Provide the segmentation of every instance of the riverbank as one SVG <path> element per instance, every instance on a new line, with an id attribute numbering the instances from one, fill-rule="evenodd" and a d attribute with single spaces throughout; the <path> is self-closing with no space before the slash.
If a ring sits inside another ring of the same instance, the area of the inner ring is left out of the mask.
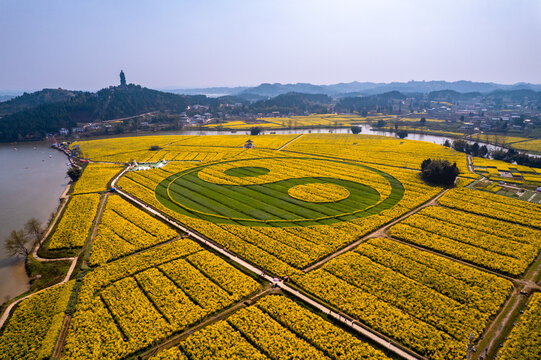
<path id="1" fill-rule="evenodd" d="M 4 240 L 12 230 L 21 229 L 26 221 L 32 217 L 37 218 L 42 224 L 47 225 L 51 212 L 55 212 L 59 204 L 59 197 L 65 189 L 67 182 L 66 178 L 67 162 L 65 155 L 51 148 L 49 143 L 45 142 L 24 143 L 0 145 L 0 181 L 2 185 L 0 189 L 0 196 L 2 203 L 0 210 L 0 280 L 0 303 L 21 294 L 30 289 L 29 278 L 25 270 L 25 263 L 24 258 L 12 258 L 4 251 Z"/>

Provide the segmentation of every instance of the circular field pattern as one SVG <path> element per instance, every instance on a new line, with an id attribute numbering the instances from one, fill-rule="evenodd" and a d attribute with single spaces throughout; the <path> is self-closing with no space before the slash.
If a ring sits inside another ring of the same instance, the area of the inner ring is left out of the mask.
<path id="1" fill-rule="evenodd" d="M 350 192 L 346 188 L 332 183 L 309 183 L 302 185 L 297 185 L 288 189 L 288 194 L 293 198 L 309 202 L 323 203 L 324 202 L 334 202 L 349 198 Z"/>
<path id="2" fill-rule="evenodd" d="M 249 226 L 306 226 L 336 223 L 376 214 L 393 206 L 400 201 L 404 193 L 404 188 L 398 180 L 388 174 L 361 164 L 318 158 L 272 158 L 233 160 L 199 166 L 173 175 L 162 181 L 155 190 L 157 199 L 167 207 L 182 214 L 217 223 L 239 224 Z"/>

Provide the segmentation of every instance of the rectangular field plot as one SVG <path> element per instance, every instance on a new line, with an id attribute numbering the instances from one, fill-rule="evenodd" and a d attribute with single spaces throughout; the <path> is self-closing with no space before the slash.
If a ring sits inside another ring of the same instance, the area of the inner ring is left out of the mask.
<path id="1" fill-rule="evenodd" d="M 277 295 L 271 295 L 263 298 L 254 305 L 239 311 L 228 318 L 199 330 L 177 346 L 161 352 L 151 358 L 152 360 L 181 359 L 235 359 L 330 359 L 336 360 L 357 359 L 385 360 L 390 358 L 364 341 L 343 330 L 286 297 Z"/>
<path id="2" fill-rule="evenodd" d="M 175 145 L 182 145 L 204 147 L 237 147 L 242 148 L 245 143 L 249 140 L 252 141 L 256 149 L 264 148 L 265 149 L 277 149 L 294 139 L 298 135 L 274 135 L 260 135 L 256 136 L 244 135 L 233 135 L 225 136 L 219 135 L 197 136 L 192 137 Z"/>
<path id="3" fill-rule="evenodd" d="M 501 350 L 498 354 L 498 359 L 504 360 L 527 359 L 541 359 L 541 293 L 534 293 L 531 298 L 528 304 L 528 308 L 525 312 L 519 319 L 517 325 L 512 330 L 508 339 Z"/>
<path id="4" fill-rule="evenodd" d="M 524 225 L 541 229 L 541 205 L 531 203 L 503 196 L 465 188 L 451 190 L 438 200 L 439 204 L 449 207 L 510 222 Z"/>
<path id="5" fill-rule="evenodd" d="M 178 235 L 176 231 L 171 228 L 164 223 L 154 218 L 118 196 L 112 195 L 108 197 L 106 207 L 102 215 L 97 235 L 93 242 L 91 254 L 89 261 L 90 265 L 98 265 L 155 245 L 172 239 Z"/>
<path id="6" fill-rule="evenodd" d="M 95 192 L 102 192 L 106 190 L 108 182 L 117 174 L 122 170 L 123 166 L 112 164 L 105 164 L 91 163 L 86 166 L 81 177 L 75 184 L 73 192 L 75 194 Z"/>
<path id="7" fill-rule="evenodd" d="M 87 354 L 94 354 L 97 358 L 120 359 L 132 354 L 185 328 L 257 291 L 260 287 L 259 283 L 241 272 L 217 256 L 203 249 L 191 240 L 180 239 L 106 264 L 96 268 L 85 276 L 79 294 L 79 298 L 66 341 L 64 356 L 68 359 L 86 358 Z"/>
<path id="8" fill-rule="evenodd" d="M 78 195 L 71 197 L 62 217 L 53 233 L 48 247 L 51 249 L 74 248 L 83 246 L 86 240 L 88 235 L 98 208 L 100 198 L 100 194 L 87 194 L 83 195 Z"/>
<path id="9" fill-rule="evenodd" d="M 323 267 L 293 279 L 302 288 L 378 331 L 398 341 L 431 359 L 455 359 L 464 357 L 468 336 L 472 329 L 476 337 L 482 333 L 490 320 L 497 312 L 511 291 L 512 283 L 504 279 L 388 239 L 372 239 L 358 246 L 355 251 L 349 252 L 329 261 Z"/>
<path id="10" fill-rule="evenodd" d="M 428 207 L 390 228 L 389 233 L 393 237 L 490 269 L 515 276 L 523 273 L 535 258 L 541 248 L 541 231 L 526 227 L 481 216 L 441 207 Z"/>

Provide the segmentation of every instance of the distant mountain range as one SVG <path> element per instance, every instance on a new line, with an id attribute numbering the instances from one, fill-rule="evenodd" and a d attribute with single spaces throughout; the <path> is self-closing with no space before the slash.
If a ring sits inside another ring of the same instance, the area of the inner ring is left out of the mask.
<path id="1" fill-rule="evenodd" d="M 365 96 L 385 93 L 392 91 L 399 91 L 403 93 L 429 93 L 434 91 L 451 90 L 462 93 L 489 93 L 496 90 L 528 90 L 541 91 L 541 84 L 519 83 L 511 85 L 492 83 L 465 81 L 448 82 L 444 81 L 418 81 L 385 83 L 359 82 L 355 82 L 326 85 L 315 85 L 307 83 L 286 84 L 276 83 L 264 83 L 254 87 L 217 87 L 193 89 L 175 89 L 166 91 L 178 94 L 195 95 L 203 95 L 214 97 L 228 95 L 237 96 L 252 101 L 271 98 L 275 96 L 292 92 L 311 94 L 323 94 L 335 97 Z"/>

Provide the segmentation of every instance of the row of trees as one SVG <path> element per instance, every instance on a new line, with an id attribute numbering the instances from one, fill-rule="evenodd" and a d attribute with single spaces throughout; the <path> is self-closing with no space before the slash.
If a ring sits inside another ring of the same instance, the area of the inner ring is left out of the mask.
<path id="1" fill-rule="evenodd" d="M 464 140 L 456 140 L 451 143 L 448 139 L 443 145 L 447 147 L 451 147 L 456 150 L 477 157 L 490 157 L 496 160 L 500 160 L 511 163 L 515 163 L 521 165 L 539 168 L 541 168 L 541 158 L 522 153 L 511 148 L 506 150 L 505 149 L 499 150 L 489 151 L 486 145 L 480 145 L 476 142 L 471 144 Z"/>
<path id="2" fill-rule="evenodd" d="M 521 153 L 513 149 L 509 149 L 507 150 L 497 150 L 492 152 L 491 155 L 494 159 L 531 167 L 541 168 L 541 158 L 539 157 L 530 156 L 524 153 Z"/>
<path id="3" fill-rule="evenodd" d="M 486 145 L 480 145 L 476 142 L 471 144 L 464 140 L 456 140 L 451 144 L 447 139 L 443 146 L 451 147 L 457 151 L 472 155 L 478 157 L 485 157 L 489 155 L 489 151 Z"/>

